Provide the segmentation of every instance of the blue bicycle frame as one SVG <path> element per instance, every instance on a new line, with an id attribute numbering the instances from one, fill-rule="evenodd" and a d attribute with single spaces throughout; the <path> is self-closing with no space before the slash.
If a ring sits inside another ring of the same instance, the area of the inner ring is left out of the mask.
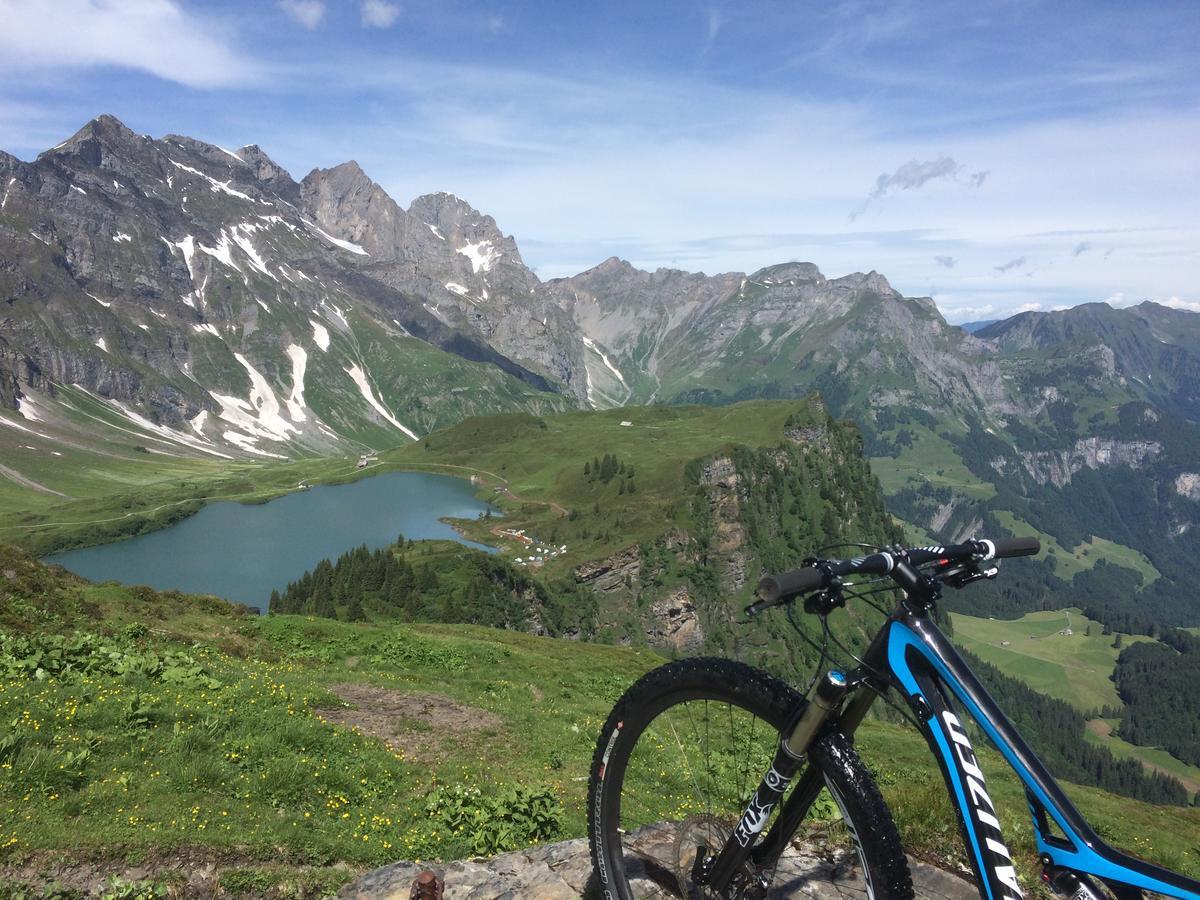
<path id="1" fill-rule="evenodd" d="M 1200 899 L 1200 882 L 1124 854 L 1105 843 L 1092 829 L 926 612 L 917 613 L 903 603 L 888 621 L 864 657 L 861 676 L 871 680 L 882 676 L 901 692 L 921 723 L 925 737 L 938 760 L 958 815 L 982 897 L 991 900 L 1016 900 L 1023 897 L 995 809 L 966 731 L 953 709 L 956 701 L 972 717 L 1011 766 L 1024 785 L 1035 828 L 1038 851 L 1047 874 L 1064 869 L 1100 880 L 1121 900 L 1143 897 L 1142 891 L 1151 891 L 1170 897 Z M 875 694 L 864 689 L 829 726 L 852 732 L 861 721 Z"/>

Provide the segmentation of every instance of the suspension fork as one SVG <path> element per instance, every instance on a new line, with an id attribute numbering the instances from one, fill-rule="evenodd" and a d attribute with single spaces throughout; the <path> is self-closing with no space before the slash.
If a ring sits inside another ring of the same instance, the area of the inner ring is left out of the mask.
<path id="1" fill-rule="evenodd" d="M 814 766 L 808 766 L 799 778 L 794 789 L 781 808 L 778 818 L 764 839 L 752 852 L 752 858 L 756 866 L 762 868 L 772 868 L 825 786 L 823 774 Z M 851 737 L 863 720 L 877 696 L 876 692 L 860 685 L 853 688 L 841 715 L 826 723 L 825 731 L 839 731 Z"/>
<path id="2" fill-rule="evenodd" d="M 707 858 L 701 853 L 697 855 L 697 863 L 692 874 L 696 883 L 709 885 L 719 893 L 726 891 L 740 873 L 746 873 L 746 862 L 754 853 L 756 866 L 760 848 L 754 847 L 773 811 L 806 761 L 808 748 L 831 719 L 837 715 L 851 686 L 847 676 L 839 671 L 831 671 L 814 686 L 806 704 L 793 724 L 783 732 L 771 765 L 727 841 L 716 857 Z M 820 788 L 819 782 L 814 790 L 804 782 L 814 770 L 810 766 L 802 778 L 803 793 L 809 798 L 800 814 L 801 819 Z M 799 785 L 789 800 L 789 806 L 800 791 Z M 770 833 L 779 832 L 778 821 Z"/>
<path id="3" fill-rule="evenodd" d="M 848 677 L 848 690 L 844 697 L 844 706 L 835 718 L 836 709 L 830 710 L 818 728 L 808 735 L 808 741 L 802 745 L 801 765 L 812 740 L 817 740 L 821 731 L 833 730 L 852 737 L 882 690 L 886 690 L 887 684 L 877 684 L 869 673 L 883 673 L 887 671 L 887 634 L 890 628 L 890 621 L 878 632 L 862 659 L 864 665 Z M 773 868 L 825 785 L 823 775 L 816 767 L 810 765 L 804 770 L 791 793 L 781 808 L 777 820 L 762 841 L 752 849 L 750 856 L 756 868 L 766 870 Z M 795 727 L 792 731 L 792 738 L 797 737 Z"/>

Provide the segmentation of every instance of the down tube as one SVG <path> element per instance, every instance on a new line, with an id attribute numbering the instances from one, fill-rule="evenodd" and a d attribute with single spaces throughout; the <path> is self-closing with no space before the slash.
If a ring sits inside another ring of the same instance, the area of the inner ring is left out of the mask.
<path id="1" fill-rule="evenodd" d="M 1023 783 L 1030 797 L 1038 802 L 1070 842 L 1070 848 L 1046 845 L 1038 831 L 1038 852 L 1049 853 L 1057 864 L 1113 881 L 1173 897 L 1200 900 L 1193 881 L 1153 865 L 1125 856 L 1104 844 L 1071 803 L 945 639 L 932 625 L 924 636 L 904 622 L 892 620 L 887 651 L 891 673 L 910 699 L 923 696 L 936 714 L 925 723 L 963 824 L 982 889 L 980 895 L 991 900 L 1009 900 L 1024 896 L 1013 876 L 995 812 L 962 722 L 940 700 L 940 687 L 919 670 L 926 669 L 947 687 L 996 746 Z"/>

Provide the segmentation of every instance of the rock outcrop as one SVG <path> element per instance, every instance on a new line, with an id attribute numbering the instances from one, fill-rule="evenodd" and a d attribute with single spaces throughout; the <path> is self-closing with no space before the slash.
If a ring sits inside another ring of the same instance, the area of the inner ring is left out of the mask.
<path id="1" fill-rule="evenodd" d="M 492 858 L 457 861 L 431 867 L 445 878 L 445 900 L 601 900 L 592 876 L 592 867 L 586 839 L 577 839 L 496 856 Z M 789 888 L 788 896 L 804 896 L 819 900 L 860 900 L 867 896 L 863 882 L 849 853 L 812 845 L 793 851 L 787 859 Z M 342 890 L 338 896 L 344 900 L 408 900 L 412 882 L 427 865 L 399 861 L 366 874 Z M 925 900 L 976 900 L 976 888 L 966 880 L 910 858 L 916 896 Z"/>

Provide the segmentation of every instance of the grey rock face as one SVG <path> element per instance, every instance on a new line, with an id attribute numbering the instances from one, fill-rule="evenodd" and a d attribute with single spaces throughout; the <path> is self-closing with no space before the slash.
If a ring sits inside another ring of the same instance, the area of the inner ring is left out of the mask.
<path id="1" fill-rule="evenodd" d="M 1132 468 L 1140 468 L 1159 454 L 1163 447 L 1155 441 L 1120 441 L 1095 437 L 1078 439 L 1070 450 L 1058 451 L 1020 452 L 1018 458 L 1032 479 L 1039 484 L 1050 483 L 1059 488 L 1069 483 L 1073 475 L 1085 468 L 1096 469 L 1106 466 L 1128 466 Z M 992 461 L 993 467 L 1003 474 L 1011 468 L 1011 461 L 1005 457 Z"/>
<path id="2" fill-rule="evenodd" d="M 600 894 L 596 888 L 586 838 L 530 848 L 486 859 L 462 860 L 432 867 L 445 878 L 445 900 L 598 900 Z M 782 861 L 776 889 L 767 895 L 772 898 L 807 897 L 816 900 L 847 900 L 867 897 L 864 884 L 851 853 L 810 844 L 791 849 Z M 345 900 L 408 900 L 413 880 L 426 866 L 408 862 L 398 862 L 366 874 L 338 893 Z M 978 895 L 973 885 L 961 878 L 910 858 L 916 896 L 925 900 L 975 900 Z M 674 840 L 673 830 L 659 827 L 641 836 L 653 857 L 660 858 Z M 646 896 L 661 891 L 660 886 L 642 877 L 634 880 Z M 668 896 L 676 896 L 678 885 L 670 885 Z"/>
<path id="3" fill-rule="evenodd" d="M 0 295 L 9 302 L 0 324 L 0 404 L 15 410 L 24 395 L 28 412 L 61 387 L 84 392 L 125 418 L 137 416 L 175 451 L 223 456 L 326 453 L 348 442 L 382 447 L 476 412 L 522 409 L 546 412 L 570 406 L 545 379 L 514 363 L 465 322 L 460 327 L 431 311 L 428 304 L 364 273 L 371 258 L 352 239 L 403 245 L 407 216 L 352 163 L 311 177 L 304 189 L 255 145 L 236 152 L 174 134 L 157 140 L 133 132 L 111 116 L 101 116 L 31 164 L 0 156 Z M 63 408 L 53 424 L 69 432 L 79 426 Z M 429 360 L 445 350 L 456 360 L 430 367 Z M 326 228 L 312 221 L 316 214 L 340 224 Z"/>

